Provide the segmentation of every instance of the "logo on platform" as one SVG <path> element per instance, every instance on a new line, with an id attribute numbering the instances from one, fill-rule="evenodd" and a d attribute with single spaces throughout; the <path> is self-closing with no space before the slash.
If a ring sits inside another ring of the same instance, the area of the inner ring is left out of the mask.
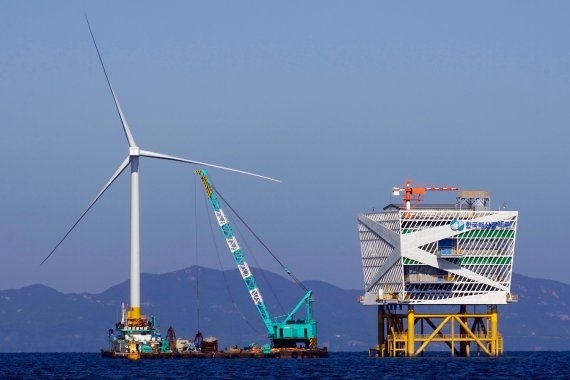
<path id="1" fill-rule="evenodd" d="M 450 222 L 450 226 L 451 230 L 456 231 L 462 231 L 465 227 L 465 223 L 462 221 L 460 221 L 455 218 Z"/>
<path id="2" fill-rule="evenodd" d="M 466 228 L 469 229 L 510 229 L 514 228 L 514 221 L 484 221 L 486 222 L 480 221 L 466 221 Z"/>

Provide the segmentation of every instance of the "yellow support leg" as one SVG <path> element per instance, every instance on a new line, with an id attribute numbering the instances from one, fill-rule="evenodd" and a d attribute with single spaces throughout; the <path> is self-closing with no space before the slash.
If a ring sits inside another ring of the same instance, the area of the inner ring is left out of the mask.
<path id="1" fill-rule="evenodd" d="M 491 325 L 490 329 L 491 335 L 491 355 L 494 356 L 498 356 L 498 314 L 496 305 L 491 306 L 491 313 L 490 311 L 491 319 L 490 317 Z"/>
<path id="2" fill-rule="evenodd" d="M 413 308 L 409 308 L 407 315 L 407 356 L 414 356 L 415 352 L 415 333 L 414 329 L 415 321 L 415 314 Z"/>

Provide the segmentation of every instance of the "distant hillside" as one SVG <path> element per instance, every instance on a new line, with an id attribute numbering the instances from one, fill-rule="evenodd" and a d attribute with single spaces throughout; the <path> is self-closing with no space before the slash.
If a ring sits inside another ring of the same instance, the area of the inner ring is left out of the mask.
<path id="1" fill-rule="evenodd" d="M 125 281 L 99 294 L 63 294 L 42 285 L 34 285 L 15 290 L 0 290 L 0 352 L 91 352 L 107 346 L 107 332 L 120 317 L 121 303 L 129 300 L 129 282 Z M 161 275 L 143 274 L 141 278 L 141 299 L 143 312 L 157 316 L 163 335 L 171 324 L 179 337 L 193 337 L 198 329 L 206 336 L 216 336 L 222 348 L 234 345 L 244 346 L 252 342 L 267 343 L 265 328 L 237 270 L 221 271 L 200 267 L 191 267 L 186 269 Z M 514 274 L 512 291 L 520 296 L 518 303 L 500 307 L 500 329 L 505 338 L 505 350 L 570 350 L 570 285 L 548 280 L 535 279 Z M 364 351 L 376 344 L 376 308 L 362 306 L 356 301 L 362 290 L 345 290 L 320 281 L 307 281 L 303 284 L 315 293 L 313 314 L 319 325 L 319 345 L 327 345 L 331 351 Z M 305 292 L 293 282 L 277 274 L 259 269 L 254 270 L 268 308 L 277 317 L 293 309 Z"/>

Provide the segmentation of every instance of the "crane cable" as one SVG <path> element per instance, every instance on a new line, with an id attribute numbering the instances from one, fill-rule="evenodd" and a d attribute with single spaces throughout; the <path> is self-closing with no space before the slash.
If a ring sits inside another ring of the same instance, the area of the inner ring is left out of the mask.
<path id="1" fill-rule="evenodd" d="M 200 332 L 200 295 L 199 291 L 200 269 L 198 263 L 199 256 L 198 251 L 198 224 L 196 223 L 194 230 L 195 234 L 194 238 L 195 242 L 195 251 L 196 269 L 197 267 L 196 274 L 196 302 L 197 322 L 197 327 Z M 194 196 L 194 220 L 197 220 L 197 183 L 194 179 L 194 189 L 195 187 Z"/>

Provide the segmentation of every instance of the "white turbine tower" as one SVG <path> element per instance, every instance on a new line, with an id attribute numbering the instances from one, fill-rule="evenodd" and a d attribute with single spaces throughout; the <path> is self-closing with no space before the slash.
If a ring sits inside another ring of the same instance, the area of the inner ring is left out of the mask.
<path id="1" fill-rule="evenodd" d="M 168 160 L 201 165 L 246 174 L 279 182 L 278 180 L 257 174 L 221 166 L 177 157 L 145 150 L 138 147 L 130 130 L 110 81 L 109 77 L 107 73 L 87 17 L 86 18 L 87 24 L 117 110 L 121 121 L 122 125 L 129 147 L 128 155 L 101 190 L 86 209 L 44 260 L 43 259 L 42 264 L 52 255 L 102 195 L 129 165 L 131 170 L 131 227 L 130 258 L 130 309 L 128 313 L 128 319 L 138 319 L 141 317 L 140 306 L 140 225 L 139 202 L 139 157 L 148 157 Z"/>

